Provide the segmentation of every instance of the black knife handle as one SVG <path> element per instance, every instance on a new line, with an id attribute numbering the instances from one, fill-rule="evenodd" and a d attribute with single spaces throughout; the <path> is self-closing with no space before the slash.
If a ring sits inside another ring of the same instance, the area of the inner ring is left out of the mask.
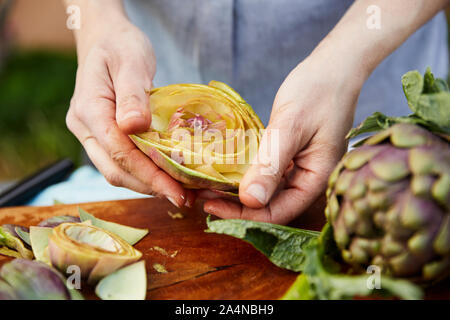
<path id="1" fill-rule="evenodd" d="M 23 205 L 30 200 L 41 191 L 47 187 L 59 182 L 63 181 L 74 168 L 74 163 L 68 159 L 63 159 L 44 168 L 15 184 L 0 194 L 0 207 L 15 206 Z"/>

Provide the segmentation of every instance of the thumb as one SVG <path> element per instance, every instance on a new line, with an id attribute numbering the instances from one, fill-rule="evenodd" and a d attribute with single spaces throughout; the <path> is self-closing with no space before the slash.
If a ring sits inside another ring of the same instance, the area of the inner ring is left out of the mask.
<path id="1" fill-rule="evenodd" d="M 122 66 L 113 80 L 116 97 L 116 120 L 120 129 L 126 134 L 138 133 L 147 131 L 151 123 L 151 114 L 149 106 L 149 98 L 146 91 L 150 89 L 152 84 L 151 77 L 146 74 L 146 72 L 135 67 L 130 67 Z"/>
<path id="2" fill-rule="evenodd" d="M 255 159 L 254 163 L 245 174 L 240 184 L 239 191 L 240 201 L 245 205 L 251 208 L 262 208 L 268 203 L 279 185 L 284 173 L 291 163 L 291 161 L 299 150 L 300 146 L 302 132 L 298 125 L 293 121 L 281 119 L 275 117 L 271 122 L 264 132 L 258 151 L 258 159 Z M 277 124 L 283 124 L 282 126 Z"/>

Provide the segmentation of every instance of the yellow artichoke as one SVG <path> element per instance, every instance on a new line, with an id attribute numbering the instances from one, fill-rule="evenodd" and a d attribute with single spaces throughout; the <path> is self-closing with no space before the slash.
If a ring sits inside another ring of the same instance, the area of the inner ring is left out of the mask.
<path id="1" fill-rule="evenodd" d="M 153 89 L 150 93 L 149 104 L 152 116 L 151 129 L 147 132 L 130 136 L 137 146 L 161 168 L 175 179 L 183 183 L 185 187 L 196 189 L 209 189 L 233 192 L 237 191 L 239 183 L 255 156 L 258 149 L 264 127 L 260 120 L 253 110 L 238 93 L 224 83 L 212 81 L 208 85 L 194 84 L 177 84 Z"/>

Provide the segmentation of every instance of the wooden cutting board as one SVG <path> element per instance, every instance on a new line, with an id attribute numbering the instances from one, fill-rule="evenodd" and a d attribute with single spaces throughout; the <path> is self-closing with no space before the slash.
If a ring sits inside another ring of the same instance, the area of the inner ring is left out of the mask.
<path id="1" fill-rule="evenodd" d="M 27 226 L 36 225 L 44 219 L 58 215 L 77 215 L 78 206 L 100 218 L 115 222 L 140 228 L 149 228 L 149 234 L 134 247 L 142 252 L 146 263 L 148 278 L 148 286 L 147 299 L 279 299 L 293 282 L 297 274 L 275 266 L 249 244 L 229 236 L 205 233 L 206 225 L 205 220 L 207 215 L 203 212 L 199 202 L 194 209 L 184 208 L 179 210 L 167 201 L 156 198 L 147 199 L 101 202 L 76 205 L 58 205 L 50 207 L 20 207 L 0 209 L 0 224 L 10 223 Z M 320 201 L 293 224 L 296 226 L 319 231 L 323 223 L 323 202 Z M 450 281 L 427 291 L 427 298 L 450 298 Z M 93 288 L 86 285 L 81 289 L 86 299 L 96 299 Z M 169 273 L 159 273 L 152 267 L 156 263 L 163 265 Z M 184 215 L 184 219 L 174 219 L 168 215 L 168 211 L 175 213 L 179 212 Z M 172 257 L 160 253 L 154 247 L 162 247 L 169 255 L 178 252 Z M 12 259 L 0 255 L 0 265 Z"/>

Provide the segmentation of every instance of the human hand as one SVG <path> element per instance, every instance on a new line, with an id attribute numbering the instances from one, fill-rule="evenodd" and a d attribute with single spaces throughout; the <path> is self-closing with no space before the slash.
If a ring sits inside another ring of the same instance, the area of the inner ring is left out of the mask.
<path id="1" fill-rule="evenodd" d="M 110 184 L 131 189 L 144 194 L 153 194 L 164 195 L 174 204 L 179 207 L 184 205 L 191 206 L 195 200 L 193 192 L 185 190 L 181 185 L 160 169 L 134 145 L 127 135 L 147 131 L 151 122 L 151 118 L 146 91 L 151 88 L 156 66 L 154 53 L 150 42 L 142 32 L 128 21 L 124 15 L 115 13 L 102 16 L 106 21 L 92 21 L 87 18 L 81 31 L 76 34 L 79 66 L 77 72 L 75 90 L 66 119 L 67 125 L 82 144 L 93 163 Z"/>
<path id="2" fill-rule="evenodd" d="M 346 150 L 345 136 L 352 124 L 354 110 L 362 83 L 357 77 L 353 77 L 353 84 L 346 72 L 330 72 L 334 67 L 327 68 L 327 63 L 319 59 L 311 58 L 298 65 L 289 75 L 280 88 L 275 99 L 270 120 L 265 135 L 278 132 L 278 152 L 273 153 L 273 146 L 265 146 L 271 139 L 263 139 L 259 151 L 261 159 L 263 150 L 270 150 L 270 164 L 276 164 L 271 175 L 263 174 L 268 169 L 267 164 L 261 163 L 252 165 L 240 183 L 239 194 L 240 203 L 217 197 L 206 202 L 204 206 L 205 211 L 222 218 L 229 218 L 253 220 L 282 224 L 288 223 L 309 207 L 322 193 L 325 189 L 329 175 Z"/>

